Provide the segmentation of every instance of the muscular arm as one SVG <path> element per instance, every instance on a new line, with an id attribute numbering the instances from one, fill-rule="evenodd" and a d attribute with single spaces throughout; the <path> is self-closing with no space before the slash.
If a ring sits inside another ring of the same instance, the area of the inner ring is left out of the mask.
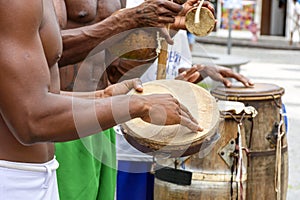
<path id="1" fill-rule="evenodd" d="M 109 17 L 95 24 L 73 29 L 63 30 L 62 32 L 64 51 L 61 59 L 59 62 L 59 66 L 65 66 L 69 64 L 73 64 L 83 60 L 91 51 L 93 49 L 102 42 L 109 38 L 113 35 L 123 32 L 123 31 L 141 27 L 163 27 L 167 23 L 173 23 L 175 15 L 183 8 L 181 6 L 176 4 L 169 1 L 161 0 L 152 0 L 143 3 L 143 4 L 135 8 L 125 9 L 112 15 Z M 105 45 L 102 46 L 105 48 Z"/>
<path id="2" fill-rule="evenodd" d="M 75 139 L 93 134 L 133 118 L 139 117 L 150 123 L 152 118 L 156 124 L 164 124 L 168 125 L 181 123 L 195 131 L 202 130 L 197 124 L 188 111 L 175 99 L 169 95 L 126 96 L 122 95 L 98 100 L 89 100 L 78 98 L 65 96 L 51 92 L 54 91 L 59 92 L 58 88 L 53 88 L 51 84 L 53 80 L 51 76 L 49 68 L 57 68 L 56 60 L 58 59 L 60 43 L 59 37 L 53 11 L 45 7 L 50 6 L 48 1 L 30 0 L 28 1 L 11 1 L 8 5 L 5 1 L 0 1 L 0 46 L 0 65 L 1 69 L 0 78 L 0 113 L 5 123 L 0 125 L 6 125 L 10 132 L 21 144 L 28 145 L 43 142 L 66 141 Z M 166 116 L 161 116 L 161 109 L 166 110 Z M 0 127 L 0 131 L 6 130 L 5 127 Z M 153 118 L 150 117 L 150 110 Z"/>
<path id="3" fill-rule="evenodd" d="M 84 98 L 88 99 L 103 98 L 119 95 L 125 94 L 129 92 L 129 91 L 133 89 L 138 92 L 142 92 L 143 90 L 142 84 L 140 79 L 136 78 L 136 79 L 127 80 L 123 81 L 120 83 L 114 84 L 107 87 L 103 90 L 99 90 L 90 92 L 72 92 L 62 91 L 59 93 L 63 95 L 70 96 Z"/>
<path id="4" fill-rule="evenodd" d="M 65 66 L 70 64 L 74 64 L 81 61 L 85 59 L 88 54 L 98 45 L 105 40 L 111 37 L 113 32 L 114 35 L 126 30 L 130 27 L 134 28 L 134 23 L 130 20 L 125 18 L 122 13 L 109 17 L 102 21 L 98 23 L 91 25 L 78 28 L 63 30 L 61 31 L 63 40 L 64 51 L 61 59 L 59 62 L 59 66 Z M 103 47 L 98 50 L 102 50 L 107 46 L 103 45 Z"/>
<path id="5" fill-rule="evenodd" d="M 144 108 L 140 107 L 140 102 L 135 102 L 134 97 L 120 96 L 112 98 L 107 98 L 100 101 L 96 101 L 73 98 L 64 96 L 50 92 L 50 77 L 48 65 L 55 62 L 51 61 L 51 55 L 44 55 L 48 50 L 46 45 L 42 43 L 42 39 L 39 32 L 41 24 L 48 23 L 42 20 L 42 5 L 39 5 L 41 1 L 31 0 L 29 2 L 13 1 L 8 4 L 2 1 L 0 4 L 0 26 L 3 27 L 0 31 L 0 64 L 1 68 L 0 79 L 0 112 L 11 133 L 23 144 L 31 144 L 40 142 L 59 141 L 64 141 L 78 138 L 74 115 L 80 113 L 80 118 L 85 126 L 80 128 L 84 134 L 80 136 L 85 136 L 99 131 L 100 127 L 95 126 L 95 122 L 99 121 L 102 129 L 106 129 L 116 124 L 115 119 L 119 119 L 118 123 L 129 119 L 129 112 L 134 118 L 138 115 L 142 115 Z M 140 111 L 136 110 L 131 107 L 133 102 Z M 113 105 L 117 112 L 113 116 Z M 19 13 L 14 11 L 19 9 Z M 144 99 L 140 99 L 142 103 Z"/>

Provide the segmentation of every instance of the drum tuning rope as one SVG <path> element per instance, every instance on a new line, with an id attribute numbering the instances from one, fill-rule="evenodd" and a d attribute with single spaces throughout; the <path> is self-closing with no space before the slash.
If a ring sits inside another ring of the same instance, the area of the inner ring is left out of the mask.
<path id="1" fill-rule="evenodd" d="M 279 100 L 281 101 L 279 102 L 276 101 L 276 96 L 273 94 L 272 96 L 275 104 L 276 104 L 277 107 L 281 109 L 282 107 L 282 103 L 280 98 Z"/>
<path id="2" fill-rule="evenodd" d="M 278 128 L 277 142 L 276 149 L 276 153 L 275 170 L 275 190 L 277 194 L 277 200 L 280 200 L 281 198 L 281 174 L 282 156 L 282 138 L 284 137 L 285 133 L 285 131 L 282 131 L 284 123 L 282 116 L 282 112 L 280 112 L 280 122 Z"/>
<path id="3" fill-rule="evenodd" d="M 280 200 L 281 198 L 281 174 L 282 156 L 282 138 L 284 137 L 285 133 L 285 131 L 283 131 L 282 132 L 284 123 L 283 118 L 282 109 L 282 105 L 281 98 L 279 102 L 275 100 L 277 99 L 276 98 L 273 94 L 272 96 L 275 104 L 280 110 L 280 121 L 278 126 L 277 135 L 276 153 L 275 170 L 275 175 L 274 179 L 275 183 L 275 189 L 277 196 L 277 200 Z"/>
<path id="4" fill-rule="evenodd" d="M 241 126 L 243 126 L 242 121 L 245 115 L 245 113 L 244 112 L 240 121 L 240 123 L 238 123 L 238 156 L 237 170 L 236 181 L 237 182 L 239 187 L 238 186 L 240 196 L 239 200 L 243 200 L 243 186 L 242 182 L 243 168 L 243 151 L 244 147 L 242 145 L 242 141 Z"/>
<path id="5" fill-rule="evenodd" d="M 242 137 L 241 130 L 241 126 L 243 126 L 243 124 L 242 122 L 245 116 L 245 114 L 244 112 L 240 119 L 237 119 L 233 114 L 229 112 L 225 112 L 225 113 L 230 115 L 236 122 L 237 123 L 238 145 L 238 153 L 237 157 L 238 157 L 237 165 L 236 180 L 235 180 L 238 185 L 238 193 L 240 194 L 238 199 L 241 200 L 243 200 L 243 186 L 242 182 L 243 178 L 242 177 L 243 167 L 242 162 L 243 164 L 243 150 L 245 149 L 242 144 Z"/>

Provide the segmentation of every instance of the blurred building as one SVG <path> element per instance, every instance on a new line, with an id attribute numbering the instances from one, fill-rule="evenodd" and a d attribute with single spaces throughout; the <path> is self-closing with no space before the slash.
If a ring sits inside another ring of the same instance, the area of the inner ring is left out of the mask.
<path id="1" fill-rule="evenodd" d="M 254 23 L 257 27 L 257 32 L 258 36 L 262 35 L 271 36 L 280 36 L 285 37 L 289 40 L 291 27 L 293 27 L 295 22 L 293 20 L 294 8 L 294 4 L 293 0 L 240 0 L 242 4 L 242 9 L 232 9 L 232 14 L 230 19 L 229 16 L 229 9 L 225 8 L 224 5 L 225 0 L 210 0 L 215 6 L 216 11 L 217 25 L 215 30 L 217 35 L 224 36 L 228 34 L 229 19 L 233 20 L 232 21 L 232 37 L 239 37 L 250 38 L 253 36 L 250 31 Z"/>

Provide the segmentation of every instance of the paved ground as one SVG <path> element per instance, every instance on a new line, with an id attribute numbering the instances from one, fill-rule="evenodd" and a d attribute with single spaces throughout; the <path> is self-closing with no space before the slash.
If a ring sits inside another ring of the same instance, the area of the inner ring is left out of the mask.
<path id="1" fill-rule="evenodd" d="M 230 53 L 235 56 L 241 56 L 251 60 L 248 64 L 241 66 L 241 73 L 252 79 L 254 82 L 273 83 L 285 88 L 285 93 L 282 98 L 284 103 L 285 103 L 288 115 L 289 128 L 288 133 L 289 157 L 289 182 L 287 199 L 292 200 L 299 199 L 300 193 L 300 145 L 300 133 L 298 133 L 300 129 L 300 103 L 299 99 L 300 95 L 300 51 L 294 48 L 290 49 L 286 48 L 282 49 L 254 48 L 240 47 L 233 46 Z M 200 45 L 198 42 L 194 47 L 194 52 L 201 52 L 225 54 L 227 53 L 227 49 L 226 45 L 214 45 L 207 43 Z M 194 58 L 194 64 L 203 61 L 199 58 Z"/>

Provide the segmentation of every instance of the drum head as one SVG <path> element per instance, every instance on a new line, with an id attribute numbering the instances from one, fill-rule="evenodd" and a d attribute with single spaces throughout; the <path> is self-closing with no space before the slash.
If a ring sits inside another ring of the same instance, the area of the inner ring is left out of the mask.
<path id="1" fill-rule="evenodd" d="M 202 142 L 216 131 L 219 120 L 219 111 L 215 99 L 204 89 L 197 85 L 182 81 L 176 80 L 158 80 L 150 82 L 143 85 L 144 89 L 142 95 L 157 93 L 167 93 L 171 94 L 187 107 L 193 116 L 197 119 L 199 123 L 205 130 L 201 132 L 192 132 L 187 128 L 181 125 L 176 125 L 162 126 L 150 124 L 143 121 L 139 118 L 133 119 L 123 124 L 122 127 L 125 133 L 125 137 L 129 143 L 133 145 L 137 149 L 145 153 L 156 154 L 168 154 L 165 156 L 173 157 L 177 157 L 189 155 L 195 153 L 200 149 Z M 133 91 L 132 90 L 129 94 L 139 94 Z M 164 112 L 162 109 L 162 115 Z"/>
<path id="2" fill-rule="evenodd" d="M 211 91 L 211 94 L 218 99 L 233 101 L 240 101 L 247 100 L 245 101 L 258 100 L 266 100 L 280 98 L 284 93 L 284 89 L 274 84 L 264 83 L 254 83 L 256 84 L 252 87 L 246 87 L 242 85 L 234 85 L 230 88 L 227 88 L 223 86 L 220 86 L 215 89 Z"/>

